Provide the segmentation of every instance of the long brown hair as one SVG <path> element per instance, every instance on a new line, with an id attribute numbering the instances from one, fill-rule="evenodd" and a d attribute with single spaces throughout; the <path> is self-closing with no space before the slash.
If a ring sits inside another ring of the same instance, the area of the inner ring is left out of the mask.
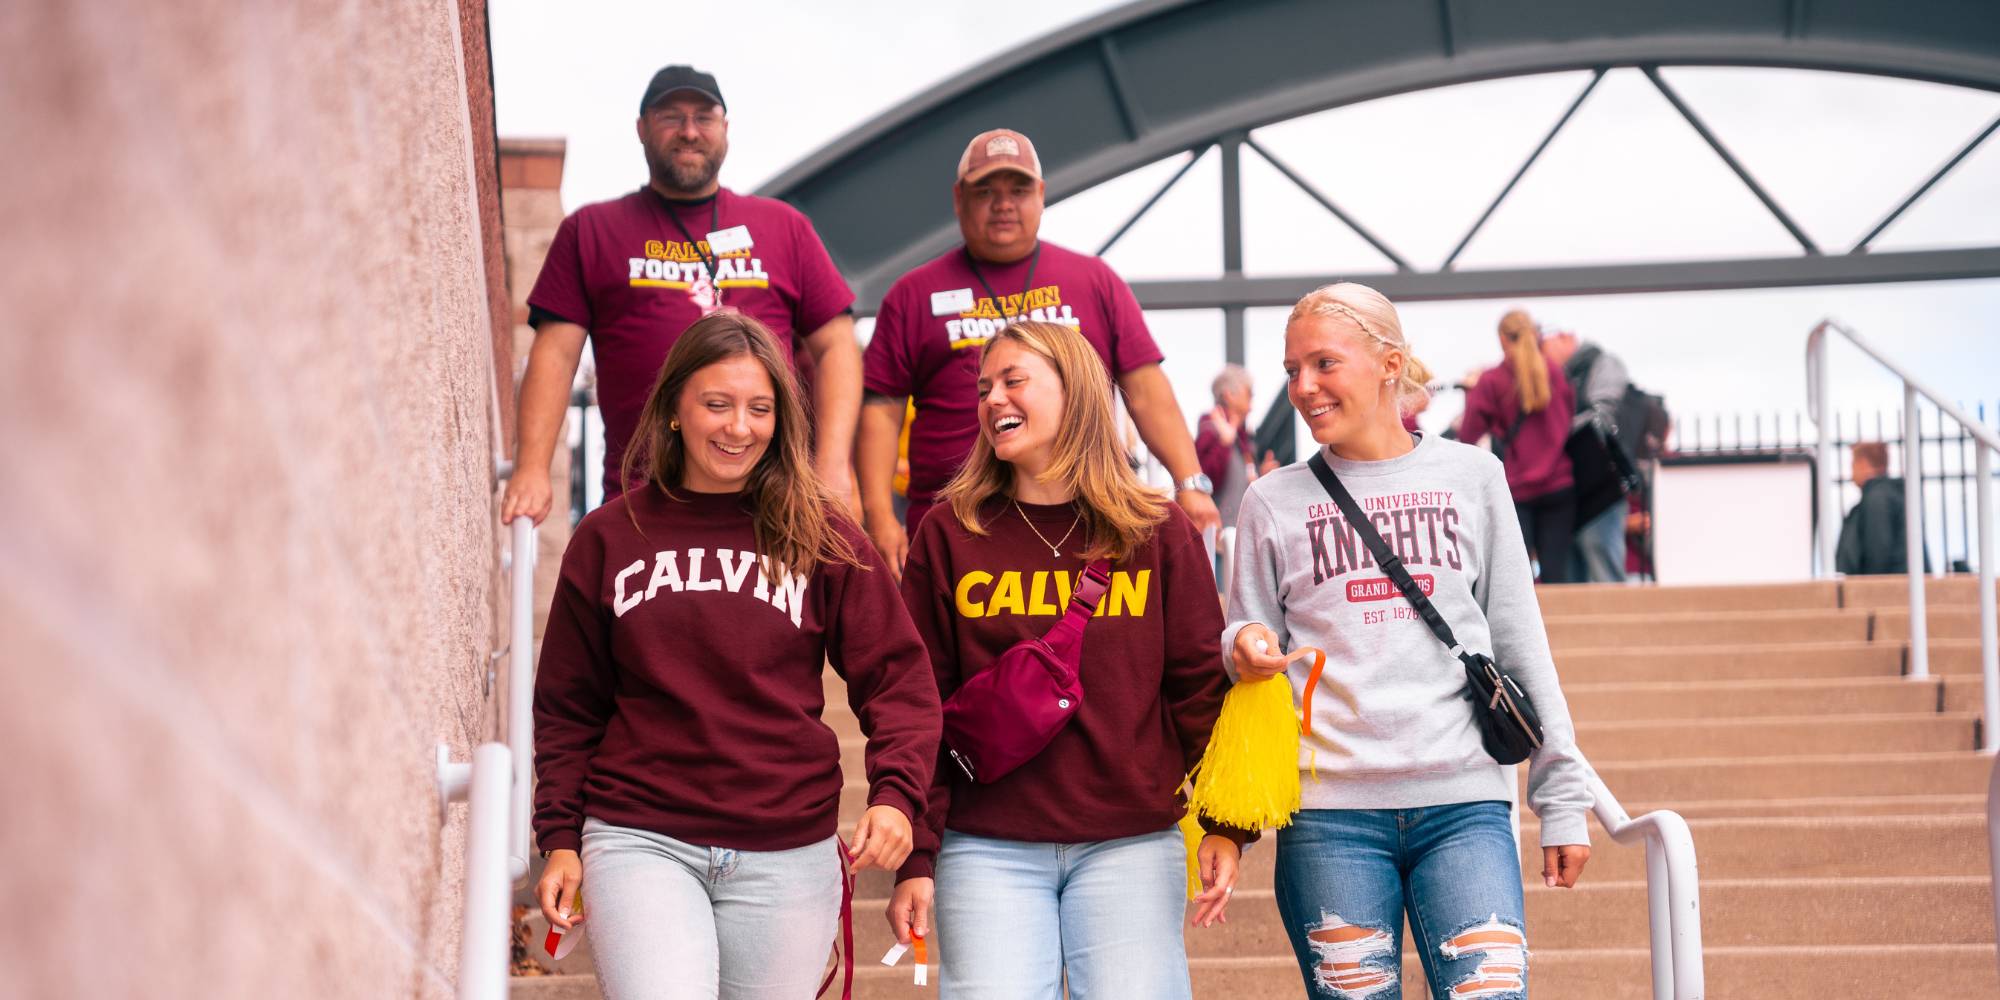
<path id="1" fill-rule="evenodd" d="M 1101 358 L 1082 336 L 1064 325 L 1031 321 L 1012 324 L 995 334 L 982 350 L 982 356 L 1003 340 L 1013 343 L 1049 362 L 1063 387 L 1063 414 L 1052 448 L 1052 460 L 1040 479 L 1068 483 L 1076 497 L 1088 540 L 1085 559 L 1122 559 L 1148 540 L 1156 526 L 1167 518 L 1167 499 L 1138 480 L 1119 447 L 1109 377 Z M 980 507 L 996 496 L 1005 496 L 1016 472 L 1012 464 L 996 458 L 991 441 L 982 431 L 961 469 L 939 494 L 965 529 L 976 537 L 989 534 L 979 520 Z"/>
<path id="2" fill-rule="evenodd" d="M 1540 350 L 1538 326 L 1525 311 L 1516 309 L 1504 314 L 1498 326 L 1507 359 L 1515 377 L 1521 414 L 1533 414 L 1549 406 L 1551 394 L 1547 365 Z"/>
<path id="3" fill-rule="evenodd" d="M 824 561 L 863 566 L 855 548 L 833 523 L 839 504 L 814 471 L 808 430 L 800 390 L 773 334 L 757 319 L 734 311 L 707 315 L 686 328 L 671 348 L 640 415 L 635 433 L 623 457 L 622 482 L 643 482 L 674 499 L 688 462 L 680 433 L 671 427 L 685 386 L 697 371 L 734 357 L 749 356 L 763 367 L 773 386 L 776 419 L 771 443 L 748 477 L 744 496 L 754 519 L 755 539 L 769 577 L 785 572 L 807 577 Z"/>

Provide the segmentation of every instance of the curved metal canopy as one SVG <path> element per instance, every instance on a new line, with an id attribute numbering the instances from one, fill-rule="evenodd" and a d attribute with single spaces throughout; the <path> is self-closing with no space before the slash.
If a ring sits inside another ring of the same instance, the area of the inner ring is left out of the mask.
<path id="1" fill-rule="evenodd" d="M 1206 308 L 1289 303 L 1326 276 L 1243 277 L 1234 161 L 1244 144 L 1271 158 L 1247 136 L 1250 129 L 1347 104 L 1414 90 L 1545 72 L 1640 67 L 1802 244 L 1801 257 L 1596 267 L 1416 272 L 1396 258 L 1397 272 L 1361 277 L 1394 296 L 1411 299 L 1843 283 L 2000 275 L 2000 248 L 1908 253 L 1825 252 L 1813 245 L 1656 74 L 1661 65 L 1732 65 L 1859 72 L 2000 91 L 2000 6 L 1979 0 L 1315 0 L 1143 0 L 1067 28 L 990 60 L 885 113 L 802 160 L 761 189 L 806 211 L 869 311 L 898 275 L 955 244 L 959 238 L 946 188 L 965 139 L 1001 122 L 1033 136 L 1043 160 L 1050 203 L 1173 154 L 1219 145 L 1224 157 L 1225 273 L 1211 280 L 1134 283 L 1142 304 L 1152 308 Z M 1993 131 L 1990 126 L 1877 226 L 1877 233 Z M 1338 216 L 1340 209 L 1293 174 L 1293 179 Z"/>

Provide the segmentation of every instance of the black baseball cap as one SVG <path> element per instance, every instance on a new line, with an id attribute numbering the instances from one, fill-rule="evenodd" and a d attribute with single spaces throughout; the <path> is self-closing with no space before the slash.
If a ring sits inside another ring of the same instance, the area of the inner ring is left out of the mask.
<path id="1" fill-rule="evenodd" d="M 640 108 L 642 114 L 656 102 L 676 91 L 687 90 L 693 91 L 711 100 L 726 112 L 727 108 L 714 76 L 685 65 L 672 65 L 660 69 L 652 78 L 645 91 Z"/>

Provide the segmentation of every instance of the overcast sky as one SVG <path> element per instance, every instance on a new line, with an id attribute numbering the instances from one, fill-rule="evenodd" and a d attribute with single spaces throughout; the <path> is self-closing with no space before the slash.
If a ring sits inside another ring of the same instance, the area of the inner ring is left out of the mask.
<path id="1" fill-rule="evenodd" d="M 569 209 L 631 191 L 645 180 L 633 127 L 639 93 L 658 66 L 681 61 L 715 72 L 730 104 L 731 150 L 723 179 L 747 192 L 838 135 L 971 65 L 1118 5 L 1087 0 L 1019 0 L 1003 6 L 870 0 L 837 4 L 777 0 L 752 7 L 621 2 L 558 4 L 497 0 L 490 6 L 500 134 L 568 139 L 563 201 Z M 1683 423 L 1699 415 L 1780 414 L 1787 428 L 1805 401 L 1805 334 L 1821 316 L 1836 316 L 1870 337 L 1943 393 L 1967 401 L 2000 401 L 2000 280 L 1882 286 L 1416 304 L 1401 310 L 1415 350 L 1443 377 L 1497 361 L 1496 318 L 1516 303 L 1623 356 L 1638 382 L 1662 394 Z M 1460 259 L 1464 268 L 1788 254 L 1798 247 L 1637 70 L 1612 72 Z M 2000 111 L 2000 95 L 1877 78 L 1790 71 L 1688 68 L 1663 73 L 1817 243 L 1842 252 Z M 1497 81 L 1387 98 L 1265 128 L 1256 137 L 1419 268 L 1435 268 L 1588 78 L 1580 72 Z M 1246 268 L 1251 274 L 1363 274 L 1387 269 L 1381 257 L 1245 149 Z M 1220 273 L 1219 170 L 1211 153 L 1106 257 L 1129 280 Z M 1881 250 L 2000 244 L 2000 136 L 1968 159 L 1874 245 Z M 1178 165 L 1174 157 L 1049 207 L 1045 237 L 1091 251 Z M 1219 312 L 1150 313 L 1148 319 L 1168 358 L 1166 367 L 1190 416 L 1207 406 L 1207 384 L 1222 359 Z M 1841 408 L 1899 407 L 1897 384 L 1851 351 L 1837 350 L 1832 367 Z M 1249 358 L 1261 407 L 1279 387 L 1283 310 L 1255 310 L 1247 317 Z M 1458 402 L 1444 398 L 1426 423 L 1448 418 Z"/>

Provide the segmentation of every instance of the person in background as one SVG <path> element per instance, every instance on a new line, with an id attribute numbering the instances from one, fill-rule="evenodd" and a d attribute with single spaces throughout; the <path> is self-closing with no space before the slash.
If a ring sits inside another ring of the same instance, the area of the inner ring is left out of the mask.
<path id="1" fill-rule="evenodd" d="M 940 694 L 948 699 L 1016 642 L 1043 636 L 1063 617 L 1077 576 L 1094 561 L 1109 560 L 1109 588 L 1081 634 L 1082 705 L 1041 753 L 993 782 L 975 783 L 949 758 L 939 761 L 914 850 L 902 869 L 886 915 L 900 942 L 926 930 L 933 896 L 940 939 L 942 1000 L 1062 1000 L 1188 1000 L 1191 988 L 1184 947 L 1187 877 L 1178 788 L 1205 748 L 1227 684 L 1217 640 L 1223 622 L 1203 541 L 1189 516 L 1134 475 L 1116 445 L 1110 382 L 1090 341 L 1066 325 L 1029 321 L 999 330 L 979 351 L 977 436 L 969 456 L 911 540 L 901 591 L 929 651 Z M 1193 918 L 1199 926 L 1222 918 L 1235 882 L 1242 833 L 1211 829 L 1198 848 L 1203 891 Z"/>
<path id="2" fill-rule="evenodd" d="M 1016 321 L 1058 322 L 1086 339 L 1118 390 L 1144 444 L 1174 478 L 1175 499 L 1200 530 L 1220 525 L 1210 478 L 1202 473 L 1184 417 L 1160 363 L 1163 358 L 1130 288 L 1103 260 L 1038 239 L 1045 194 L 1041 163 L 1028 136 L 997 128 L 974 136 L 961 155 L 951 196 L 964 243 L 901 276 L 884 296 L 864 361 L 865 402 L 857 444 L 857 468 L 867 531 L 891 566 L 899 573 L 912 535 L 941 490 L 968 457 L 979 434 L 976 382 L 980 350 L 998 330 Z M 916 408 L 909 432 L 909 505 L 902 520 L 894 515 L 891 482 L 907 399 Z"/>
<path id="3" fill-rule="evenodd" d="M 1902 479 L 1887 476 L 1888 450 L 1883 442 L 1859 442 L 1852 447 L 1852 479 L 1861 489 L 1861 498 L 1845 516 L 1836 546 L 1836 571 L 1848 575 L 1904 574 L 1908 567 L 1905 484 Z M 1929 571 L 1928 553 L 1926 549 L 1924 570 Z"/>
<path id="4" fill-rule="evenodd" d="M 1473 444 L 1490 433 L 1494 436 L 1528 549 L 1537 556 L 1542 583 L 1568 583 L 1570 551 L 1575 531 L 1576 499 L 1571 468 L 1565 446 L 1575 415 L 1575 396 L 1561 369 L 1541 353 L 1539 328 L 1525 311 L 1513 310 L 1502 316 L 1498 333 L 1506 360 L 1471 379 L 1459 430 L 1460 440 Z"/>
<path id="5" fill-rule="evenodd" d="M 1276 459 L 1267 451 L 1261 463 L 1255 457 L 1252 436 L 1246 422 L 1251 408 L 1253 382 L 1249 372 L 1240 365 L 1228 364 L 1211 383 L 1215 406 L 1196 421 L 1195 448 L 1203 473 L 1209 477 L 1215 488 L 1214 498 L 1223 526 L 1234 526 L 1242 492 L 1257 476 L 1277 467 Z"/>
<path id="6" fill-rule="evenodd" d="M 1544 336 L 1541 347 L 1548 360 L 1562 368 L 1575 396 L 1576 411 L 1571 431 L 1594 423 L 1608 442 L 1621 440 L 1617 413 L 1632 382 L 1621 359 L 1594 343 L 1580 341 L 1575 332 L 1563 331 Z M 1622 497 L 1577 529 L 1570 561 L 1570 579 L 1581 582 L 1623 582 L 1626 577 L 1626 524 L 1630 501 Z"/>
<path id="7" fill-rule="evenodd" d="M 583 207 L 561 222 L 527 303 L 535 336 L 521 384 L 516 466 L 503 494 L 502 521 L 525 515 L 540 523 L 552 507 L 550 467 L 584 344 L 592 345 L 605 437 L 603 484 L 606 503 L 626 486 L 616 478 L 650 389 L 672 345 L 694 321 L 725 308 L 754 316 L 774 334 L 789 363 L 813 365 L 814 465 L 818 479 L 855 510 L 850 454 L 861 400 L 861 357 L 850 310 L 854 298 L 807 218 L 787 203 L 738 193 L 720 185 L 718 175 L 729 148 L 727 108 L 713 75 L 677 64 L 658 71 L 644 92 L 635 126 L 649 172 L 648 184 L 623 197 Z M 792 359 L 793 340 L 801 336 L 808 358 Z"/>
<path id="8" fill-rule="evenodd" d="M 673 346 L 639 415 L 621 479 L 633 487 L 582 518 L 565 553 L 548 620 L 534 690 L 534 831 L 547 860 L 536 894 L 549 923 L 566 929 L 587 918 L 600 988 L 609 1000 L 804 1000 L 821 977 L 843 906 L 843 852 L 835 836 L 843 785 L 839 739 L 821 719 L 826 664 L 841 676 L 865 735 L 866 809 L 853 831 L 851 872 L 863 867 L 898 868 L 909 852 L 936 761 L 942 715 L 925 650 L 885 565 L 810 464 L 806 410 L 779 340 L 749 314 L 719 313 L 694 321 Z M 578 889 L 589 889 L 587 917 L 571 918 Z"/>

